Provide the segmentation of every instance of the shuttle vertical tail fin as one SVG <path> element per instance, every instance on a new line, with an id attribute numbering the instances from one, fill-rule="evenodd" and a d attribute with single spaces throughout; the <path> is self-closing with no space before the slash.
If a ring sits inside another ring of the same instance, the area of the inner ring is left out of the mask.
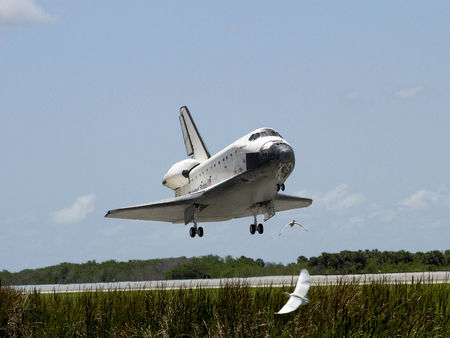
<path id="1" fill-rule="evenodd" d="M 184 106 L 180 108 L 180 122 L 184 140 L 186 148 L 187 155 L 201 162 L 206 160 L 210 157 L 210 153 L 209 153 L 197 128 L 193 120 L 187 107 Z"/>

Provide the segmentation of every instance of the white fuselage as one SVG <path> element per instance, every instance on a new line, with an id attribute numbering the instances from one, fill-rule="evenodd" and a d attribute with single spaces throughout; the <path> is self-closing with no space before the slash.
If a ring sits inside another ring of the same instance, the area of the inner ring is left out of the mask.
<path id="1" fill-rule="evenodd" d="M 227 180 L 246 171 L 256 169 L 247 163 L 249 159 L 248 154 L 259 154 L 269 149 L 274 144 L 291 146 L 277 133 L 269 128 L 260 128 L 244 136 L 201 163 L 191 159 L 186 160 L 176 163 L 163 178 L 163 184 L 175 190 L 175 196 L 181 196 L 203 190 Z M 283 173 L 278 172 L 274 172 L 274 176 L 279 183 L 283 183 L 294 167 L 292 162 L 291 168 Z M 184 177 L 181 173 L 183 169 L 189 171 Z M 261 135 L 253 139 L 253 135 Z M 176 181 L 176 184 L 171 183 Z"/>

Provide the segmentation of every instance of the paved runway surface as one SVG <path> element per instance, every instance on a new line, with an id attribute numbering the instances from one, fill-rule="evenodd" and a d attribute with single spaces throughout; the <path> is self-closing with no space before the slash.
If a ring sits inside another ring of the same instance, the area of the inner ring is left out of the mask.
<path id="1" fill-rule="evenodd" d="M 269 286 L 276 287 L 290 286 L 295 285 L 298 276 L 267 276 L 263 277 L 239 278 L 213 279 L 177 280 L 126 282 L 100 283 L 72 284 L 27 285 L 12 287 L 27 292 L 32 292 L 36 290 L 42 293 L 57 293 L 74 292 L 111 291 L 122 290 L 126 291 L 143 290 L 193 288 L 219 288 L 225 285 L 246 285 L 252 287 L 265 287 Z M 422 282 L 423 283 L 450 283 L 450 272 L 425 272 L 403 273 L 375 274 L 335 275 L 311 275 L 310 280 L 312 286 L 323 285 L 335 285 L 341 283 L 350 283 L 355 282 L 359 284 L 369 284 L 374 282 L 378 282 L 386 284 L 394 284 L 398 283 L 407 284 Z"/>

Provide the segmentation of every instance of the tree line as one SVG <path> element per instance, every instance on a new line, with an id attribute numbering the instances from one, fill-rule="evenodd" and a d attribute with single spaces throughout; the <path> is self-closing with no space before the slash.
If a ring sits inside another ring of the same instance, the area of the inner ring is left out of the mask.
<path id="1" fill-rule="evenodd" d="M 320 256 L 308 258 L 300 255 L 295 262 L 287 264 L 265 262 L 260 258 L 254 259 L 243 256 L 237 257 L 227 256 L 223 258 L 215 255 L 188 258 L 184 257 L 147 260 L 131 260 L 127 262 L 119 262 L 112 260 L 99 263 L 94 260 L 82 264 L 62 263 L 58 265 L 35 269 L 27 269 L 14 273 L 4 270 L 0 272 L 0 280 L 3 284 L 14 285 L 39 284 L 87 283 L 102 282 L 177 279 L 220 278 L 261 276 L 272 275 L 297 275 L 302 268 L 307 268 L 311 274 L 339 274 L 362 273 L 378 273 L 450 270 L 450 250 L 442 251 L 435 250 L 427 252 L 389 251 L 368 250 L 350 251 L 345 250 L 338 253 L 331 253 L 323 252 Z"/>

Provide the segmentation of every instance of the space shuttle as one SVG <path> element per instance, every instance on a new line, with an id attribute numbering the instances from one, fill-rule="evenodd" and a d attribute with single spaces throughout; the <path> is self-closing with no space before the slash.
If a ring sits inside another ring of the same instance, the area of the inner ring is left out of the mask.
<path id="1" fill-rule="evenodd" d="M 264 215 L 265 222 L 278 212 L 293 209 L 308 207 L 312 203 L 312 199 L 288 195 L 280 192 L 285 190 L 285 182 L 294 169 L 295 157 L 293 148 L 278 132 L 271 128 L 259 128 L 245 135 L 212 156 L 208 150 L 187 107 L 183 106 L 180 110 L 180 121 L 182 134 L 188 158 L 174 164 L 163 177 L 162 184 L 174 191 L 174 197 L 156 202 L 109 210 L 104 217 L 113 218 L 159 221 L 177 223 L 192 224 L 189 230 L 190 237 L 203 236 L 205 230 L 197 223 L 217 222 L 244 217 L 253 217 L 253 222 L 249 228 L 251 234 L 263 234 L 264 228 L 262 224 L 257 222 L 258 215 Z"/>

